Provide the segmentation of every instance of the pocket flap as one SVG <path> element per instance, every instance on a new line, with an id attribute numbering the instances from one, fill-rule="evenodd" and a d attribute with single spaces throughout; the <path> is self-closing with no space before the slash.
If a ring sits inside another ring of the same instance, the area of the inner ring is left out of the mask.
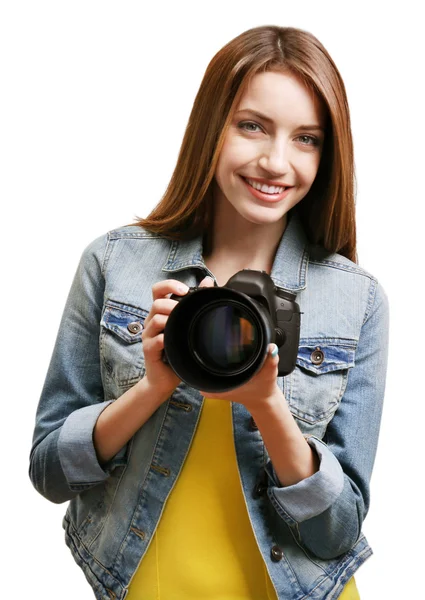
<path id="1" fill-rule="evenodd" d="M 105 306 L 101 322 L 102 326 L 111 331 L 127 342 L 132 343 L 140 342 L 145 320 L 148 314 L 148 311 L 110 300 L 105 303 Z"/>
<path id="2" fill-rule="evenodd" d="M 300 367 L 318 375 L 329 372 L 350 368 L 355 366 L 354 357 L 355 359 L 355 346 L 351 341 L 351 345 L 345 343 L 341 340 L 334 340 L 332 341 L 320 339 L 314 341 L 310 340 L 306 342 L 302 340 L 300 342 L 296 364 Z"/>

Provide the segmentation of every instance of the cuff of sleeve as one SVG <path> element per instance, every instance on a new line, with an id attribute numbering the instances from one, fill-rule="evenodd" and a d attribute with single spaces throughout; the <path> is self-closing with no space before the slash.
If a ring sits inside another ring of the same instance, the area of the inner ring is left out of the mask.
<path id="1" fill-rule="evenodd" d="M 281 485 L 270 460 L 266 463 L 265 470 L 272 484 L 268 487 L 267 494 L 280 516 L 291 526 L 314 517 L 322 513 L 330 507 L 342 492 L 344 485 L 344 474 L 339 462 L 324 442 L 310 435 L 306 440 L 317 453 L 320 461 L 319 470 L 309 477 L 293 485 L 285 487 Z"/>
<path id="2" fill-rule="evenodd" d="M 75 411 L 69 415 L 62 426 L 58 441 L 58 452 L 62 468 L 71 490 L 80 491 L 106 480 L 115 466 L 122 464 L 126 453 L 127 444 L 109 461 L 102 468 L 99 463 L 93 441 L 93 431 L 97 420 L 102 411 L 115 400 L 111 400 L 97 404 L 84 407 Z"/>

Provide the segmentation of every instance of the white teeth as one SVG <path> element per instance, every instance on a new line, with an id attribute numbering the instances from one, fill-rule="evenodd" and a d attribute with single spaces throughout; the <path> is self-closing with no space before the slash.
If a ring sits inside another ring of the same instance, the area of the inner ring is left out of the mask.
<path id="1" fill-rule="evenodd" d="M 286 187 L 274 186 L 269 186 L 265 184 L 261 184 L 252 180 L 248 179 L 245 180 L 249 183 L 249 185 L 262 192 L 271 194 L 280 193 L 287 189 Z"/>

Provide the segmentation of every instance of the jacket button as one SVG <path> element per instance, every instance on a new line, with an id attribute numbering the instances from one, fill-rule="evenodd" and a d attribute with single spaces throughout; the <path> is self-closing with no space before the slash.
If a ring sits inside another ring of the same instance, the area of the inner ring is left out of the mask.
<path id="1" fill-rule="evenodd" d="M 282 550 L 279 546 L 276 545 L 271 548 L 271 558 L 273 562 L 278 562 L 282 559 L 283 555 L 283 551 Z"/>
<path id="2" fill-rule="evenodd" d="M 323 362 L 324 358 L 324 354 L 322 350 L 318 347 L 312 352 L 311 356 L 311 360 L 315 365 L 319 365 Z"/>
<path id="3" fill-rule="evenodd" d="M 256 499 L 264 495 L 267 489 L 267 485 L 265 485 L 261 482 L 260 482 L 256 484 L 253 491 L 253 498 Z"/>
<path id="4" fill-rule="evenodd" d="M 250 420 L 250 430 L 255 431 L 253 430 L 258 430 L 258 426 L 257 426 L 253 417 L 251 417 Z"/>
<path id="5" fill-rule="evenodd" d="M 132 322 L 127 325 L 127 329 L 132 333 L 135 334 L 139 332 L 140 332 L 143 327 L 141 323 L 138 321 L 134 321 L 136 322 Z"/>

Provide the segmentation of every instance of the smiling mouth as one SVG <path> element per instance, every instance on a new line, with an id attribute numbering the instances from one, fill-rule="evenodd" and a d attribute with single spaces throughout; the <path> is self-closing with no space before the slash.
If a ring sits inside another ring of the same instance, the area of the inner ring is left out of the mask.
<path id="1" fill-rule="evenodd" d="M 270 184 L 270 185 L 265 184 L 268 188 L 272 187 L 273 188 L 282 188 L 281 191 L 277 192 L 270 192 L 264 191 L 253 185 L 253 181 L 249 178 L 242 176 L 240 177 L 251 187 L 263 193 L 265 193 L 271 195 L 275 195 L 281 193 L 282 193 L 292 186 L 274 185 Z M 254 182 L 255 184 L 260 186 L 265 185 L 258 182 Z"/>
<path id="2" fill-rule="evenodd" d="M 285 188 L 282 192 L 274 193 L 263 192 L 255 188 L 242 176 L 240 176 L 244 184 L 252 196 L 263 202 L 271 203 L 275 203 L 283 200 L 292 189 L 293 186 L 289 186 Z"/>

